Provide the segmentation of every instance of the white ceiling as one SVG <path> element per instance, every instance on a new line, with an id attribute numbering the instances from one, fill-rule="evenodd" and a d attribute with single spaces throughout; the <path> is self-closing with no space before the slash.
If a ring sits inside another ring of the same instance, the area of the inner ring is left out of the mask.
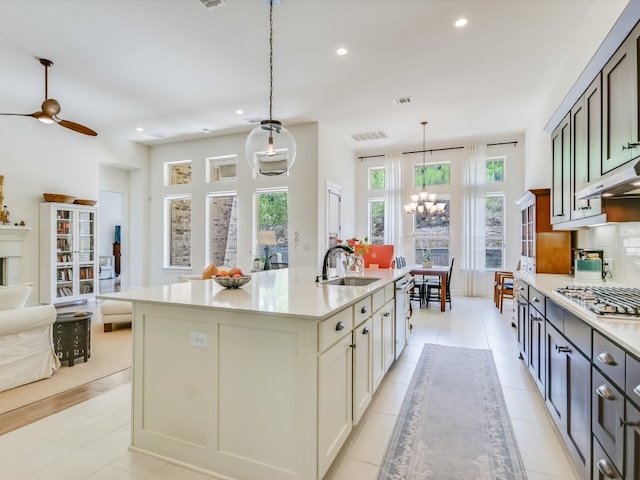
<path id="1" fill-rule="evenodd" d="M 316 121 L 343 135 L 359 153 L 422 144 L 422 120 L 430 121 L 426 134 L 429 142 L 472 137 L 502 136 L 524 132 L 536 108 L 574 59 L 575 45 L 596 49 L 628 0 L 283 0 L 274 10 L 274 117 L 287 125 Z M 44 69 L 35 58 L 48 58 L 55 63 L 49 71 L 49 94 L 63 105 L 59 117 L 89 126 L 101 134 L 118 136 L 147 144 L 203 137 L 202 128 L 211 129 L 210 135 L 249 131 L 253 127 L 246 118 L 268 117 L 269 42 L 269 10 L 262 0 L 227 0 L 227 4 L 209 10 L 198 0 L 0 0 L 0 112 L 31 113 L 39 110 L 44 96 Z M 389 138 L 355 143 L 350 134 L 383 130 Z M 16 129 L 33 118 L 0 117 L 0 129 Z M 459 16 L 469 18 L 468 26 L 459 30 L 452 25 Z M 393 98 L 411 96 L 411 103 L 396 107 Z M 341 58 L 334 53 L 338 47 L 347 47 L 349 54 Z M 60 135 L 78 135 L 62 128 Z M 144 126 L 144 134 L 134 130 Z"/>

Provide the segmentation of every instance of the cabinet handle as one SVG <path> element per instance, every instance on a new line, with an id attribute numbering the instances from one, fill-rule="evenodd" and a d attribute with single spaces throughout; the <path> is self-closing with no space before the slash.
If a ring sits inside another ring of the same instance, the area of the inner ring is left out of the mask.
<path id="1" fill-rule="evenodd" d="M 344 329 L 345 328 L 345 324 L 342 322 L 338 322 L 338 323 L 335 328 L 336 331 L 340 331 Z"/>
<path id="2" fill-rule="evenodd" d="M 640 427 L 640 422 L 627 421 L 622 419 L 623 418 L 619 417 L 619 426 L 621 427 L 623 426 Z"/>
<path id="3" fill-rule="evenodd" d="M 363 314 L 368 313 L 368 310 L 366 306 L 363 306 L 361 309 L 361 313 Z"/>
<path id="4" fill-rule="evenodd" d="M 540 317 L 534 316 L 532 313 L 530 316 L 531 321 L 540 322 L 542 321 L 542 318 Z"/>
<path id="5" fill-rule="evenodd" d="M 370 330 L 366 327 L 364 327 L 362 331 L 362 334 L 367 335 L 365 334 L 369 334 Z"/>
<path id="6" fill-rule="evenodd" d="M 640 143 L 633 143 L 629 142 L 628 141 L 627 146 L 622 145 L 623 150 L 626 149 L 632 149 L 637 147 L 640 146 Z"/>
<path id="7" fill-rule="evenodd" d="M 596 356 L 597 360 L 604 364 L 609 365 L 613 365 L 611 366 L 617 365 L 617 363 L 614 358 L 609 352 L 605 351 Z"/>
<path id="8" fill-rule="evenodd" d="M 601 385 L 596 389 L 596 393 L 602 398 L 608 400 L 614 400 L 615 396 L 611 390 L 605 385 Z"/>
<path id="9" fill-rule="evenodd" d="M 356 349 L 356 344 L 350 344 L 349 346 L 351 347 L 349 348 Z"/>
<path id="10" fill-rule="evenodd" d="M 531 301 L 535 303 L 539 303 L 540 301 L 537 297 L 533 297 Z"/>
<path id="11" fill-rule="evenodd" d="M 571 352 L 571 348 L 567 346 L 562 346 L 556 345 L 555 347 L 558 352 L 565 353 L 569 353 Z"/>
<path id="12" fill-rule="evenodd" d="M 525 287 L 521 286 L 517 289 L 520 291 L 524 291 L 525 289 Z"/>
<path id="13" fill-rule="evenodd" d="M 384 317 L 389 317 L 390 315 L 390 313 L 388 312 L 386 312 L 384 313 L 383 314 Z"/>
<path id="14" fill-rule="evenodd" d="M 597 463 L 597 467 L 601 474 L 608 478 L 616 478 L 615 472 L 614 470 L 609 464 L 606 459 L 600 459 Z"/>

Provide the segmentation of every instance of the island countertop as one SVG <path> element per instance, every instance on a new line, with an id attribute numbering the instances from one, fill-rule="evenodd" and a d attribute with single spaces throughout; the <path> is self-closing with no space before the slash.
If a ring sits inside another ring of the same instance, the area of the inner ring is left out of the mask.
<path id="1" fill-rule="evenodd" d="M 227 289 L 219 285 L 213 280 L 200 280 L 177 283 L 168 285 L 133 289 L 117 293 L 98 295 L 96 298 L 147 303 L 152 303 L 210 308 L 216 310 L 228 310 L 240 312 L 268 314 L 320 320 L 356 302 L 360 299 L 384 287 L 409 272 L 409 268 L 397 269 L 365 269 L 363 277 L 374 277 L 380 279 L 365 286 L 336 286 L 314 281 L 319 272 L 314 267 L 290 267 L 290 268 L 257 272 L 253 273 L 251 281 L 242 287 L 235 289 Z"/>

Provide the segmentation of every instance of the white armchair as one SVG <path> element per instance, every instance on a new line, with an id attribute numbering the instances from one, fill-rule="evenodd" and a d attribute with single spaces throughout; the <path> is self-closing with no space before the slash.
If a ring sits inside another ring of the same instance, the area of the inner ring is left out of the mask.
<path id="1" fill-rule="evenodd" d="M 99 279 L 110 279 L 115 278 L 115 256 L 111 255 L 106 256 L 99 256 Z"/>
<path id="2" fill-rule="evenodd" d="M 56 311 L 54 305 L 47 305 L 24 307 L 27 298 L 33 288 L 33 282 L 0 288 L 0 392 L 41 379 L 50 377 L 55 369 L 60 368 L 60 362 L 54 351 L 52 338 L 53 328 L 56 318 Z"/>

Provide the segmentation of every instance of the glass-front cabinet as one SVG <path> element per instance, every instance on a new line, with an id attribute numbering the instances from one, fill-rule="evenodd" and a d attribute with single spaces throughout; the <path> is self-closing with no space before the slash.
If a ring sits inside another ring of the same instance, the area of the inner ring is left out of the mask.
<path id="1" fill-rule="evenodd" d="M 43 203 L 40 210 L 40 230 L 41 234 L 40 257 L 40 302 L 50 304 L 73 302 L 92 298 L 97 291 L 96 232 L 96 210 L 92 207 L 71 204 Z"/>

